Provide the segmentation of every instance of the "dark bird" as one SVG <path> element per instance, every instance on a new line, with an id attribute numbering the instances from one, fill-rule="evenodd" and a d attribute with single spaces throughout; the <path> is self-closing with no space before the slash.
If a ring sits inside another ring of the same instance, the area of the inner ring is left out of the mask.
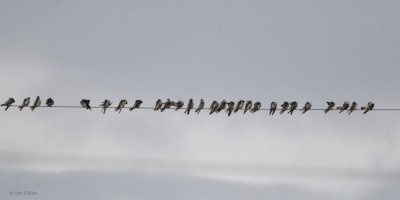
<path id="1" fill-rule="evenodd" d="M 365 107 L 361 107 L 361 110 L 364 110 L 363 114 L 366 114 L 368 111 L 373 110 L 374 106 L 374 103 L 373 102 L 369 102 Z"/>
<path id="2" fill-rule="evenodd" d="M 242 109 L 245 103 L 245 101 L 243 100 L 242 100 L 238 101 L 238 102 L 235 109 L 234 110 L 235 113 Z"/>
<path id="3" fill-rule="evenodd" d="M 31 107 L 32 112 L 33 110 L 41 105 L 41 100 L 39 96 L 37 96 L 37 98 L 35 100 L 33 105 Z"/>
<path id="4" fill-rule="evenodd" d="M 177 107 L 178 104 L 176 103 L 178 102 L 172 101 L 171 102 L 171 106 L 176 107 Z"/>
<path id="5" fill-rule="evenodd" d="M 331 110 L 334 109 L 335 105 L 335 103 L 333 102 L 327 102 L 328 106 L 325 110 L 324 109 L 325 114 Z"/>
<path id="6" fill-rule="evenodd" d="M 252 108 L 252 101 L 250 100 L 249 99 L 246 103 L 244 110 L 244 113 L 242 114 L 244 114 L 249 110 Z"/>
<path id="7" fill-rule="evenodd" d="M 133 109 L 137 109 L 141 107 L 139 106 L 144 102 L 141 100 L 136 100 L 133 106 L 130 108 L 129 109 L 131 112 Z"/>
<path id="8" fill-rule="evenodd" d="M 187 108 L 184 113 L 187 113 L 185 114 L 189 115 L 191 109 L 193 109 L 194 105 L 193 99 L 190 99 L 188 104 Z"/>
<path id="9" fill-rule="evenodd" d="M 356 102 L 352 102 L 351 106 L 348 112 L 349 116 L 354 110 L 356 110 L 358 105 L 357 104 Z"/>
<path id="10" fill-rule="evenodd" d="M 159 110 L 161 107 L 163 103 L 162 103 L 161 99 L 158 99 L 156 102 L 156 104 L 154 110 L 155 111 Z"/>
<path id="11" fill-rule="evenodd" d="M 30 97 L 28 97 L 24 99 L 22 104 L 23 105 L 19 106 L 20 111 L 25 107 L 27 107 L 29 105 L 30 101 Z"/>
<path id="12" fill-rule="evenodd" d="M 80 103 L 82 107 L 87 109 L 90 110 L 91 110 L 91 108 L 89 104 L 90 104 L 90 100 L 86 99 L 82 99 L 80 102 Z"/>
<path id="13" fill-rule="evenodd" d="M 218 109 L 217 107 L 216 113 L 218 113 L 226 108 L 227 103 L 226 100 L 222 100 L 221 103 L 220 102 Z"/>
<path id="14" fill-rule="evenodd" d="M 105 114 L 106 110 L 112 103 L 110 100 L 106 99 L 105 98 L 104 102 L 101 102 L 103 103 L 99 105 L 103 107 L 102 110 L 103 114 Z"/>
<path id="15" fill-rule="evenodd" d="M 276 102 L 272 102 L 270 106 L 270 110 L 269 115 L 273 115 L 275 112 L 277 108 L 277 103 Z"/>
<path id="16" fill-rule="evenodd" d="M 54 100 L 53 100 L 50 98 L 49 97 L 46 101 L 46 105 L 49 107 L 52 107 L 54 104 Z"/>
<path id="17" fill-rule="evenodd" d="M 227 104 L 228 107 L 226 111 L 228 114 L 228 116 L 230 116 L 234 109 L 235 103 L 232 101 L 231 101 L 228 103 Z"/>
<path id="18" fill-rule="evenodd" d="M 165 102 L 163 107 L 161 108 L 161 112 L 162 112 L 166 109 L 170 109 L 170 108 L 172 104 L 171 100 L 169 99 L 168 98 L 166 102 Z"/>
<path id="19" fill-rule="evenodd" d="M 198 115 L 203 108 L 204 108 L 205 104 L 204 100 L 202 99 L 201 98 L 199 105 L 195 111 Z"/>
<path id="20" fill-rule="evenodd" d="M 302 114 L 303 114 L 309 110 L 311 109 L 312 105 L 310 102 L 306 102 L 306 103 L 302 109 Z"/>
<path id="21" fill-rule="evenodd" d="M 5 111 L 7 111 L 10 106 L 14 103 L 15 103 L 15 100 L 13 98 L 9 98 L 4 104 L 1 104 L 1 106 L 6 106 Z"/>
<path id="22" fill-rule="evenodd" d="M 176 111 L 180 109 L 184 106 L 184 102 L 179 100 L 176 104 L 175 112 Z"/>
<path id="23" fill-rule="evenodd" d="M 252 113 L 259 111 L 261 108 L 261 103 L 260 102 L 256 102 L 251 110 L 251 114 Z"/>
<path id="24" fill-rule="evenodd" d="M 345 101 L 342 106 L 336 108 L 341 111 L 338 112 L 341 113 L 345 110 L 346 110 L 350 107 L 350 103 L 347 101 Z"/>
<path id="25" fill-rule="evenodd" d="M 213 101 L 209 109 L 210 111 L 210 115 L 215 112 L 218 108 L 219 107 L 219 103 L 217 101 Z"/>
<path id="26" fill-rule="evenodd" d="M 289 107 L 289 103 L 285 101 L 281 106 L 281 109 L 280 114 L 283 114 Z"/>
<path id="27" fill-rule="evenodd" d="M 118 105 L 115 109 L 115 111 L 119 111 L 120 114 L 122 110 L 128 103 L 127 100 L 124 99 L 120 101 Z"/>
<path id="28" fill-rule="evenodd" d="M 294 101 L 290 103 L 290 108 L 288 114 L 291 114 L 291 116 L 296 109 L 297 109 L 298 103 L 295 101 Z"/>

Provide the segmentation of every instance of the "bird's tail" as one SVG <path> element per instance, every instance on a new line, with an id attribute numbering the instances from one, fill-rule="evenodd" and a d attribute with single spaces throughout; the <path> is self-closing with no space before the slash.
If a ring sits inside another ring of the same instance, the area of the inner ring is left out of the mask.
<path id="1" fill-rule="evenodd" d="M 21 112 L 24 107 L 25 106 L 23 106 L 22 105 L 18 107 L 20 110 Z"/>

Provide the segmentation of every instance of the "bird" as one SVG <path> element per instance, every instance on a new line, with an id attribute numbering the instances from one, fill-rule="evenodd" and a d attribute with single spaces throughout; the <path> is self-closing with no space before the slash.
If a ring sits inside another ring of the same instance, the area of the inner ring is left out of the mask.
<path id="1" fill-rule="evenodd" d="M 38 95 L 34 102 L 32 106 L 31 107 L 32 112 L 33 110 L 41 105 L 41 101 L 39 96 Z"/>
<path id="2" fill-rule="evenodd" d="M 244 110 L 244 113 L 242 114 L 244 114 L 249 110 L 252 108 L 252 101 L 250 100 L 249 99 L 246 103 Z"/>
<path id="3" fill-rule="evenodd" d="M 99 105 L 103 107 L 102 110 L 103 114 L 105 114 L 106 110 L 112 103 L 110 100 L 106 99 L 105 98 L 104 102 L 101 102 L 103 103 Z"/>
<path id="4" fill-rule="evenodd" d="M 289 103 L 285 101 L 281 106 L 282 107 L 280 113 L 281 114 L 283 114 L 289 107 Z"/>
<path id="5" fill-rule="evenodd" d="M 327 102 L 328 106 L 325 110 L 324 109 L 325 114 L 331 110 L 334 109 L 335 105 L 335 104 L 332 100 L 331 102 Z"/>
<path id="6" fill-rule="evenodd" d="M 176 111 L 180 109 L 184 106 L 184 102 L 179 100 L 176 104 L 175 112 Z"/>
<path id="7" fill-rule="evenodd" d="M 172 104 L 171 100 L 169 99 L 168 98 L 166 102 L 165 102 L 163 107 L 161 108 L 161 112 L 162 112 L 166 109 L 170 109 L 170 108 Z"/>
<path id="8" fill-rule="evenodd" d="M 369 102 L 365 107 L 361 107 L 361 110 L 364 110 L 363 114 L 367 114 L 366 113 L 374 108 L 374 103 L 373 102 Z"/>
<path id="9" fill-rule="evenodd" d="M 89 104 L 90 104 L 90 100 L 88 99 L 82 99 L 80 102 L 80 103 L 82 107 L 87 109 L 90 110 L 91 110 L 91 108 Z"/>
<path id="10" fill-rule="evenodd" d="M 46 105 L 49 107 L 52 107 L 54 104 L 54 100 L 52 98 L 48 98 L 46 101 Z"/>
<path id="11" fill-rule="evenodd" d="M 115 109 L 115 111 L 119 111 L 120 114 L 122 110 L 128 103 L 127 100 L 124 99 L 120 101 L 118 105 Z"/>
<path id="12" fill-rule="evenodd" d="M 356 110 L 358 105 L 357 104 L 356 102 L 352 102 L 351 106 L 348 112 L 349 116 L 354 110 Z"/>
<path id="13" fill-rule="evenodd" d="M 261 108 L 261 103 L 260 102 L 256 102 L 251 110 L 251 114 L 252 113 L 259 111 Z"/>
<path id="14" fill-rule="evenodd" d="M 155 111 L 159 110 L 161 107 L 163 103 L 162 103 L 161 99 L 158 99 L 156 102 L 156 104 L 154 110 Z"/>
<path id="15" fill-rule="evenodd" d="M 219 113 L 220 111 L 225 109 L 226 108 L 226 104 L 227 104 L 226 100 L 222 100 L 220 104 L 219 105 L 219 106 L 216 111 L 216 113 Z"/>
<path id="16" fill-rule="evenodd" d="M 294 101 L 290 103 L 290 108 L 288 114 L 292 115 L 295 110 L 297 109 L 298 103 L 295 101 Z"/>
<path id="17" fill-rule="evenodd" d="M 275 112 L 277 108 L 277 103 L 275 102 L 271 102 L 269 115 L 273 115 Z"/>
<path id="18" fill-rule="evenodd" d="M 350 103 L 347 101 L 345 101 L 342 106 L 336 108 L 341 111 L 338 112 L 341 113 L 345 110 L 346 110 L 350 107 Z"/>
<path id="19" fill-rule="evenodd" d="M 239 100 L 237 104 L 235 109 L 234 110 L 235 114 L 239 109 L 240 111 L 243 107 L 245 102 L 244 100 Z"/>
<path id="20" fill-rule="evenodd" d="M 10 98 L 3 104 L 0 105 L 2 106 L 6 106 L 5 111 L 7 111 L 10 106 L 14 103 L 15 103 L 15 102 L 14 98 Z"/>
<path id="21" fill-rule="evenodd" d="M 209 115 L 210 113 L 210 115 L 215 112 L 218 108 L 219 107 L 219 103 L 217 101 L 213 101 L 209 109 L 210 111 Z"/>
<path id="22" fill-rule="evenodd" d="M 131 111 L 134 109 L 140 108 L 140 105 L 144 102 L 141 100 L 136 100 L 133 106 L 130 108 L 128 109 Z"/>
<path id="23" fill-rule="evenodd" d="M 201 99 L 199 105 L 195 111 L 198 115 L 200 112 L 204 107 L 205 103 L 203 99 Z"/>
<path id="24" fill-rule="evenodd" d="M 228 103 L 227 104 L 228 107 L 226 111 L 228 113 L 228 117 L 229 117 L 234 109 L 235 103 L 232 101 L 231 101 Z"/>
<path id="25" fill-rule="evenodd" d="M 312 105 L 310 102 L 306 102 L 306 103 L 302 109 L 302 114 L 303 114 L 309 110 L 311 109 Z"/>
<path id="26" fill-rule="evenodd" d="M 19 106 L 20 111 L 25 107 L 29 105 L 30 101 L 30 97 L 28 97 L 24 99 L 22 104 L 23 105 Z"/>
<path id="27" fill-rule="evenodd" d="M 190 99 L 188 104 L 187 108 L 184 113 L 187 113 L 185 114 L 189 115 L 190 111 L 194 106 L 193 99 Z"/>

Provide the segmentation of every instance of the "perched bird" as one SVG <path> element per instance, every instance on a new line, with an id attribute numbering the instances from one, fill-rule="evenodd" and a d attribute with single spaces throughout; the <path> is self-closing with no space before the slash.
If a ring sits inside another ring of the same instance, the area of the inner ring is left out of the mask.
<path id="1" fill-rule="evenodd" d="M 205 104 L 204 100 L 202 99 L 201 98 L 199 105 L 195 111 L 198 115 L 203 108 L 204 108 Z"/>
<path id="2" fill-rule="evenodd" d="M 229 101 L 231 102 L 227 103 L 227 104 L 228 107 L 226 111 L 228 114 L 229 117 L 234 109 L 235 103 L 233 101 Z"/>
<path id="3" fill-rule="evenodd" d="M 177 107 L 178 104 L 176 103 L 178 102 L 172 101 L 171 102 L 171 106 L 176 107 Z"/>
<path id="4" fill-rule="evenodd" d="M 374 103 L 372 102 L 370 102 L 366 105 L 368 106 L 362 107 L 361 106 L 361 110 L 364 110 L 363 114 L 366 114 L 368 111 L 373 110 L 374 106 Z"/>
<path id="5" fill-rule="evenodd" d="M 350 107 L 350 103 L 347 101 L 345 101 L 342 106 L 336 108 L 341 111 L 338 112 L 341 113 L 345 110 L 346 110 Z"/>
<path id="6" fill-rule="evenodd" d="M 283 114 L 289 107 L 289 103 L 285 101 L 281 106 L 282 107 L 280 113 L 281 114 Z"/>
<path id="7" fill-rule="evenodd" d="M 127 100 L 124 99 L 120 101 L 118 105 L 115 109 L 115 111 L 119 111 L 120 114 L 122 110 L 128 103 Z"/>
<path id="8" fill-rule="evenodd" d="M 251 110 L 251 114 L 252 113 L 259 111 L 261 108 L 261 103 L 260 102 L 256 102 Z"/>
<path id="9" fill-rule="evenodd" d="M 306 103 L 302 109 L 302 114 L 303 114 L 309 110 L 311 109 L 312 105 L 310 102 L 306 102 Z"/>
<path id="10" fill-rule="evenodd" d="M 270 106 L 270 110 L 269 115 L 273 115 L 275 112 L 277 108 L 277 103 L 276 102 L 272 102 Z"/>
<path id="11" fill-rule="evenodd" d="M 141 100 L 136 100 L 134 104 L 129 110 L 132 111 L 134 109 L 140 108 L 140 105 L 144 102 Z"/>
<path id="12" fill-rule="evenodd" d="M 245 103 L 245 101 L 243 100 L 242 100 L 238 101 L 238 102 L 235 109 L 234 110 L 235 114 L 239 109 L 240 111 L 243 107 Z"/>
<path id="13" fill-rule="evenodd" d="M 41 105 L 41 101 L 39 96 L 37 96 L 37 97 L 34 102 L 34 103 L 31 107 L 32 112 L 33 110 Z"/>
<path id="14" fill-rule="evenodd" d="M 162 103 L 161 99 L 158 99 L 156 102 L 156 104 L 154 110 L 155 111 L 159 110 L 161 107 L 163 103 Z"/>
<path id="15" fill-rule="evenodd" d="M 80 103 L 82 107 L 87 109 L 90 110 L 91 110 L 91 108 L 89 104 L 90 104 L 90 100 L 86 99 L 82 99 L 80 102 Z"/>
<path id="16" fill-rule="evenodd" d="M 7 111 L 10 106 L 14 103 L 15 103 L 15 100 L 13 98 L 9 98 L 4 104 L 1 104 L 1 106 L 6 106 L 5 111 Z"/>
<path id="17" fill-rule="evenodd" d="M 103 107 L 102 110 L 103 114 L 105 114 L 106 110 L 112 103 L 110 100 L 106 99 L 105 98 L 104 102 L 101 102 L 103 103 L 99 105 Z"/>
<path id="18" fill-rule="evenodd" d="M 291 116 L 296 109 L 297 109 L 298 103 L 295 101 L 294 101 L 290 103 L 290 108 L 288 114 L 291 114 Z"/>
<path id="19" fill-rule="evenodd" d="M 163 107 L 161 108 L 161 112 L 162 112 L 166 109 L 170 109 L 170 108 L 172 104 L 171 100 L 169 99 L 168 98 L 166 102 L 165 102 Z"/>
<path id="20" fill-rule="evenodd" d="M 358 105 L 357 104 L 356 102 L 352 102 L 351 106 L 348 112 L 349 116 L 354 110 L 356 110 Z"/>
<path id="21" fill-rule="evenodd" d="M 192 110 L 194 106 L 193 99 L 190 99 L 188 104 L 187 108 L 184 113 L 187 113 L 185 114 L 189 115 L 191 108 Z"/>
<path id="22" fill-rule="evenodd" d="M 217 101 L 213 101 L 209 109 L 210 111 L 210 115 L 215 112 L 218 108 L 219 107 L 219 103 Z"/>
<path id="23" fill-rule="evenodd" d="M 335 105 L 335 103 L 333 102 L 327 102 L 328 106 L 325 110 L 324 109 L 325 114 L 331 110 L 334 109 Z"/>
<path id="24" fill-rule="evenodd" d="M 179 100 L 176 104 L 175 112 L 176 111 L 180 109 L 184 106 L 184 102 Z"/>
<path id="25" fill-rule="evenodd" d="M 30 101 L 30 97 L 28 97 L 24 99 L 22 104 L 23 105 L 19 106 L 20 111 L 25 107 L 29 105 Z"/>
<path id="26" fill-rule="evenodd" d="M 246 103 L 244 110 L 244 113 L 242 114 L 244 114 L 249 110 L 252 108 L 252 101 L 250 100 L 249 99 Z"/>
<path id="27" fill-rule="evenodd" d="M 46 101 L 46 105 L 49 107 L 52 107 L 54 104 L 54 100 L 53 100 L 50 98 L 49 97 Z"/>
<path id="28" fill-rule="evenodd" d="M 219 113 L 220 111 L 225 109 L 226 108 L 226 104 L 227 104 L 226 100 L 222 100 L 220 104 L 219 105 L 219 106 L 216 111 L 216 113 Z"/>

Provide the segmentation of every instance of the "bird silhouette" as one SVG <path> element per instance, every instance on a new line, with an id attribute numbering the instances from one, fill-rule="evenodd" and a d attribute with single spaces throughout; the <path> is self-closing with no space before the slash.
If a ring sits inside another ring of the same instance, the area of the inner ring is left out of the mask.
<path id="1" fill-rule="evenodd" d="M 228 113 L 228 118 L 230 116 L 234 109 L 235 103 L 233 101 L 229 101 L 231 102 L 227 103 L 228 108 L 227 108 L 226 112 Z"/>
<path id="2" fill-rule="evenodd" d="M 205 104 L 204 100 L 202 99 L 201 98 L 199 105 L 195 111 L 198 115 L 203 108 L 204 108 Z"/>
<path id="3" fill-rule="evenodd" d="M 216 111 L 216 113 L 219 113 L 220 111 L 225 109 L 226 107 L 226 103 L 227 105 L 226 100 L 222 100 L 220 104 L 219 105 L 219 106 Z"/>
<path id="4" fill-rule="evenodd" d="M 184 102 L 179 100 L 176 104 L 175 112 L 176 111 L 180 109 L 184 106 Z"/>
<path id="5" fill-rule="evenodd" d="M 46 105 L 49 107 L 52 107 L 54 104 L 54 100 L 52 98 L 48 98 L 46 101 Z"/>
<path id="6" fill-rule="evenodd" d="M 163 107 L 161 108 L 161 112 L 162 112 L 166 109 L 170 109 L 170 108 L 172 104 L 171 100 L 169 99 L 168 98 L 166 102 L 165 102 Z"/>
<path id="7" fill-rule="evenodd" d="M 249 111 L 252 113 L 254 113 L 260 110 L 261 108 L 261 103 L 260 102 L 256 102 L 255 104 L 254 102 L 254 105 L 252 109 Z"/>
<path id="8" fill-rule="evenodd" d="M 112 103 L 110 100 L 106 99 L 105 98 L 104 102 L 101 102 L 103 103 L 99 105 L 102 106 L 102 113 L 105 114 L 106 110 Z"/>
<path id="9" fill-rule="evenodd" d="M 22 104 L 23 105 L 19 106 L 20 111 L 22 111 L 23 108 L 28 106 L 30 102 L 30 97 L 28 97 L 24 99 Z"/>
<path id="10" fill-rule="evenodd" d="M 234 110 L 235 113 L 242 109 L 245 103 L 245 101 L 243 100 L 239 100 L 237 104 L 235 109 Z"/>
<path id="11" fill-rule="evenodd" d="M 285 101 L 281 106 L 281 109 L 280 114 L 283 114 L 289 107 L 289 103 Z"/>
<path id="12" fill-rule="evenodd" d="M 127 100 L 124 99 L 120 101 L 118 105 L 115 109 L 115 111 L 119 111 L 120 114 L 122 110 L 128 103 Z"/>
<path id="13" fill-rule="evenodd" d="M 269 115 L 273 115 L 275 112 L 277 108 L 277 103 L 275 102 L 271 102 L 270 106 L 270 110 Z"/>
<path id="14" fill-rule="evenodd" d="M 327 102 L 328 106 L 325 110 L 324 109 L 325 114 L 331 110 L 334 109 L 335 105 L 335 104 L 332 100 L 331 102 Z"/>
<path id="15" fill-rule="evenodd" d="M 184 113 L 187 113 L 185 114 L 189 115 L 191 109 L 193 109 L 194 105 L 193 99 L 190 99 L 188 103 L 187 109 L 186 109 Z"/>
<path id="16" fill-rule="evenodd" d="M 311 109 L 312 105 L 310 102 L 306 102 L 306 103 L 302 109 L 302 114 L 303 114 L 309 110 Z"/>
<path id="17" fill-rule="evenodd" d="M 209 111 L 210 109 L 210 114 L 209 112 L 210 115 L 215 112 L 218 108 L 219 107 L 219 103 L 217 101 L 213 101 L 211 105 L 210 106 Z"/>
<path id="18" fill-rule="evenodd" d="M 133 109 L 137 109 L 141 107 L 139 106 L 144 102 L 141 100 L 136 100 L 133 106 L 130 108 L 129 109 L 131 112 Z"/>
<path id="19" fill-rule="evenodd" d="M 88 109 L 86 110 L 91 110 L 90 104 L 90 100 L 86 99 L 82 99 L 80 102 L 80 103 L 82 107 Z"/>
<path id="20" fill-rule="evenodd" d="M 5 110 L 6 112 L 10 106 L 14 103 L 15 103 L 15 102 L 14 98 L 10 98 L 3 104 L 1 104 L 1 106 L 5 106 L 6 107 Z"/>
<path id="21" fill-rule="evenodd" d="M 292 115 L 295 110 L 297 109 L 298 103 L 295 101 L 294 101 L 290 103 L 290 108 L 288 114 Z"/>
<path id="22" fill-rule="evenodd" d="M 245 105 L 244 111 L 243 115 L 244 114 L 252 108 L 252 101 L 250 100 L 248 100 Z"/>
<path id="23" fill-rule="evenodd" d="M 365 107 L 361 107 L 361 110 L 364 110 L 363 114 L 366 114 L 368 111 L 373 110 L 374 106 L 374 103 L 373 102 L 369 102 Z"/>
<path id="24" fill-rule="evenodd" d="M 156 104 L 154 110 L 155 111 L 161 110 L 160 109 L 161 107 L 163 103 L 162 103 L 161 99 L 158 99 L 156 102 Z"/>
<path id="25" fill-rule="evenodd" d="M 351 106 L 348 112 L 349 116 L 354 110 L 356 110 L 358 105 L 357 104 L 356 102 L 352 102 Z"/>
<path id="26" fill-rule="evenodd" d="M 350 107 L 350 103 L 347 101 L 345 101 L 342 106 L 336 108 L 341 111 L 338 112 L 341 113 L 345 110 L 346 110 Z"/>
<path id="27" fill-rule="evenodd" d="M 31 107 L 32 112 L 33 110 L 41 105 L 41 100 L 39 96 L 38 95 L 34 102 L 32 106 Z"/>

